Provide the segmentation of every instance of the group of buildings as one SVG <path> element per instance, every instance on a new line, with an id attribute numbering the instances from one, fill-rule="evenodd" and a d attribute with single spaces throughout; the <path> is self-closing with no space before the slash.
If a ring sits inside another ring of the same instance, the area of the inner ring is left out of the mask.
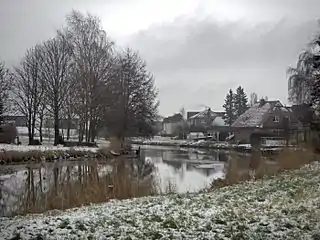
<path id="1" fill-rule="evenodd" d="M 157 131 L 164 136 L 176 137 L 182 139 L 211 139 L 217 141 L 233 141 L 237 143 L 252 143 L 259 141 L 263 138 L 280 138 L 288 140 L 294 139 L 296 142 L 305 141 L 308 137 L 309 129 L 313 116 L 313 112 L 308 105 L 284 106 L 279 100 L 273 101 L 262 100 L 252 105 L 229 126 L 225 124 L 224 117 L 225 113 L 212 111 L 210 108 L 202 111 L 194 112 L 187 112 L 185 117 L 178 113 L 168 117 L 164 118 L 162 122 L 157 126 Z M 19 116 L 6 116 L 5 121 L 14 121 L 17 127 L 25 127 L 27 118 Z M 77 129 L 77 123 L 72 121 L 72 127 L 63 120 L 60 122 L 62 129 L 68 125 L 72 129 Z M 47 121 L 44 127 L 53 127 L 53 122 Z M 0 135 L 3 130 L 0 125 Z"/>
<path id="2" fill-rule="evenodd" d="M 259 141 L 263 138 L 276 138 L 288 140 L 302 141 L 306 140 L 310 123 L 312 119 L 313 113 L 311 109 L 307 104 L 288 107 L 283 105 L 279 100 L 273 101 L 262 100 L 252 105 L 241 115 L 235 120 L 231 126 L 226 125 L 223 118 L 225 113 L 212 111 L 210 108 L 200 112 L 188 112 L 185 120 L 182 115 L 178 113 L 164 119 L 161 135 L 174 136 L 181 136 L 181 132 L 185 133 L 186 138 L 192 139 L 197 138 L 211 138 L 217 141 L 231 140 L 238 143 L 252 143 Z"/>

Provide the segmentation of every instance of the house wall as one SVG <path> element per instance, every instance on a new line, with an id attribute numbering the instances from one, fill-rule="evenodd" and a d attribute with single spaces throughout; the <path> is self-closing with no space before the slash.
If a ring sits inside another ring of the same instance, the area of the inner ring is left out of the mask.
<path id="1" fill-rule="evenodd" d="M 190 126 L 197 127 L 201 127 L 205 126 L 206 122 L 205 124 L 205 119 L 199 118 L 193 118 L 188 120 L 188 125 Z"/>
<path id="2" fill-rule="evenodd" d="M 263 123 L 263 128 L 267 128 L 282 129 L 284 126 L 285 122 L 285 118 L 288 117 L 290 118 L 290 114 L 289 113 L 285 113 L 282 111 L 273 111 L 268 117 L 264 124 Z M 274 117 L 278 117 L 279 118 L 279 122 L 275 122 L 274 119 Z"/>
<path id="3" fill-rule="evenodd" d="M 235 142 L 240 142 L 245 144 L 249 144 L 250 142 L 250 137 L 253 132 L 253 130 L 251 129 L 239 129 L 234 131 L 234 138 Z"/>
<path id="4" fill-rule="evenodd" d="M 181 124 L 180 122 L 176 123 L 171 123 L 172 122 L 168 123 L 163 123 L 163 129 L 166 134 L 174 134 L 177 129 Z"/>
<path id="5" fill-rule="evenodd" d="M 18 127 L 23 127 L 27 126 L 27 118 L 24 116 L 4 116 L 4 121 L 8 122 L 12 121 L 16 123 L 14 124 Z"/>

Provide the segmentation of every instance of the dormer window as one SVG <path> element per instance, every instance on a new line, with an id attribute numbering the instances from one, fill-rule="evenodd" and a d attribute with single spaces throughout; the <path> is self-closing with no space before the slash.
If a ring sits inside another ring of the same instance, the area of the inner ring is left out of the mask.
<path id="1" fill-rule="evenodd" d="M 279 116 L 278 115 L 274 115 L 276 116 L 273 116 L 273 122 L 274 122 L 278 123 L 280 120 Z"/>

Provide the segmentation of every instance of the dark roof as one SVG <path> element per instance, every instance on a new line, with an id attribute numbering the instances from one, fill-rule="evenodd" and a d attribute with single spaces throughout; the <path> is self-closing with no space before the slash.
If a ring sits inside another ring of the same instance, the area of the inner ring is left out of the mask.
<path id="1" fill-rule="evenodd" d="M 203 111 L 199 112 L 198 112 L 195 114 L 187 118 L 195 119 L 200 118 L 198 119 L 203 118 L 207 118 L 209 115 L 211 118 L 215 118 L 219 116 L 220 117 L 224 116 L 224 112 L 218 112 L 212 111 L 210 108 Z"/>
<path id="2" fill-rule="evenodd" d="M 269 115 L 269 113 L 273 111 L 277 108 L 285 112 L 290 112 L 287 108 L 282 105 L 280 101 L 268 101 L 264 100 L 257 103 L 252 106 L 237 119 L 232 125 L 232 127 L 261 127 L 261 126 L 267 119 Z"/>
<path id="3" fill-rule="evenodd" d="M 187 112 L 187 119 L 188 119 L 193 116 L 198 114 L 199 113 L 201 112 L 197 111 L 190 111 L 192 112 Z"/>
<path id="4" fill-rule="evenodd" d="M 175 114 L 166 118 L 164 118 L 163 123 L 174 123 L 181 122 L 183 120 L 183 116 L 179 113 Z"/>

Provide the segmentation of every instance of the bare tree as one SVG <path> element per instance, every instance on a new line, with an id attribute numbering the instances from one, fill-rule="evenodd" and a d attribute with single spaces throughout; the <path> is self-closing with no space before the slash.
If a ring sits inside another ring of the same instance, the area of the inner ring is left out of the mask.
<path id="1" fill-rule="evenodd" d="M 28 50 L 21 62 L 19 66 L 14 68 L 13 81 L 13 100 L 16 110 L 22 114 L 27 117 L 27 126 L 28 130 L 29 144 L 33 141 L 35 134 L 36 120 L 40 104 L 42 103 L 44 92 L 43 84 L 40 77 L 40 68 L 42 63 L 41 60 L 42 51 L 41 46 L 37 45 L 37 46 Z"/>
<path id="2" fill-rule="evenodd" d="M 105 101 L 110 105 L 107 106 L 106 121 L 108 128 L 112 135 L 123 141 L 125 137 L 136 136 L 150 136 L 153 134 L 152 127 L 157 118 L 158 101 L 156 101 L 157 93 L 154 84 L 154 78 L 147 70 L 145 62 L 140 57 L 137 53 L 127 48 L 117 59 L 117 63 L 115 66 L 112 80 L 108 86 L 107 91 L 109 92 L 106 96 L 110 97 L 109 101 Z"/>
<path id="3" fill-rule="evenodd" d="M 62 110 L 69 94 L 73 86 L 73 82 L 71 81 L 69 76 L 70 72 L 69 71 L 72 64 L 71 59 L 71 49 L 69 43 L 60 36 L 58 36 L 45 42 L 42 46 L 43 49 L 41 70 L 41 77 L 44 83 L 45 98 L 47 105 L 46 105 L 49 112 L 53 115 L 54 127 L 54 145 L 57 145 L 59 142 L 59 126 L 60 128 L 59 122 Z"/>
<path id="4" fill-rule="evenodd" d="M 78 12 L 74 11 L 69 15 L 67 17 L 67 25 L 61 33 L 72 47 L 73 59 L 75 64 L 73 70 L 74 75 L 77 80 L 77 100 L 78 106 L 76 107 L 77 113 L 80 119 L 80 129 L 79 140 L 82 141 L 84 134 L 86 137 L 86 141 L 94 141 L 97 133 L 97 129 L 102 119 L 101 112 L 101 100 L 105 93 L 103 87 L 110 77 L 110 73 L 113 62 L 113 42 L 108 39 L 105 32 L 103 31 L 99 18 L 89 15 L 85 16 Z"/>
<path id="5" fill-rule="evenodd" d="M 11 89 L 11 85 L 10 81 L 9 72 L 7 68 L 6 70 L 4 63 L 0 62 L 0 124 L 2 124 L 4 120 L 3 116 L 6 111 L 8 110 L 9 106 L 9 94 Z"/>
<path id="6" fill-rule="evenodd" d="M 257 93 L 253 92 L 250 94 L 250 106 L 252 106 L 256 103 L 258 103 L 258 97 Z"/>

